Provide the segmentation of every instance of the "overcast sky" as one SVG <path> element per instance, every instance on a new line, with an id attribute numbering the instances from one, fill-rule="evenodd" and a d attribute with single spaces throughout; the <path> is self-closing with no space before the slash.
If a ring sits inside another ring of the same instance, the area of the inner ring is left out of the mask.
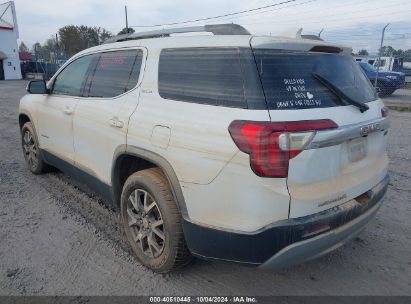
<path id="1" fill-rule="evenodd" d="M 323 28 L 322 38 L 350 46 L 356 50 L 364 48 L 374 53 L 378 48 L 382 27 L 387 23 L 391 23 L 386 33 L 386 40 L 385 45 L 391 45 L 395 48 L 411 49 L 411 0 L 298 0 L 282 5 L 231 17 L 212 20 L 206 23 L 213 23 L 234 22 L 242 25 L 255 34 L 280 34 L 284 32 L 296 32 L 301 26 L 305 34 L 319 33 Z M 72 0 L 65 1 L 60 0 L 15 0 L 18 21 L 21 40 L 31 47 L 36 41 L 43 42 L 56 33 L 59 28 L 66 25 L 83 25 L 103 27 L 115 34 L 125 27 L 124 6 L 128 6 L 129 25 L 148 25 L 182 21 L 225 14 L 254 8 L 282 2 L 287 0 L 205 0 L 201 1 L 183 0 Z M 198 23 L 192 23 L 187 25 L 205 24 L 205 21 Z M 135 28 L 136 31 L 145 29 Z"/>

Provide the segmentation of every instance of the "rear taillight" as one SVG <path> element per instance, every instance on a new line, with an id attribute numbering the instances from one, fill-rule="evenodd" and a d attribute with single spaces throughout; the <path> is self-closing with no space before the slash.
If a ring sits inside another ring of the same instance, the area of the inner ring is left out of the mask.
<path id="1" fill-rule="evenodd" d="M 287 177 L 288 173 L 289 160 L 299 154 L 311 141 L 315 135 L 315 131 L 338 128 L 337 124 L 331 120 L 300 121 L 292 122 L 265 122 L 236 120 L 231 123 L 228 129 L 230 134 L 238 148 L 242 151 L 250 155 L 250 165 L 252 169 L 258 176 L 267 177 Z"/>
<path id="2" fill-rule="evenodd" d="M 388 106 L 387 108 L 385 105 L 382 109 L 381 107 L 381 111 L 382 117 L 387 117 L 389 112 Z"/>

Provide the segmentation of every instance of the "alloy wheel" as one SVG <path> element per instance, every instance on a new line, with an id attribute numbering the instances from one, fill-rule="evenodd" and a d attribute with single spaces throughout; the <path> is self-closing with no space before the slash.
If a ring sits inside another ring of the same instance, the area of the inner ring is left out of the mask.
<path id="1" fill-rule="evenodd" d="M 23 138 L 23 145 L 24 155 L 26 160 L 30 167 L 30 168 L 34 168 L 37 166 L 38 162 L 38 152 L 37 148 L 36 143 L 32 134 L 29 130 L 25 130 Z"/>
<path id="2" fill-rule="evenodd" d="M 148 192 L 142 189 L 135 189 L 130 195 L 127 201 L 127 209 L 128 225 L 134 241 L 136 242 L 139 249 L 149 258 L 155 258 L 161 255 L 165 246 L 165 236 L 163 219 L 159 208 L 156 202 Z"/>

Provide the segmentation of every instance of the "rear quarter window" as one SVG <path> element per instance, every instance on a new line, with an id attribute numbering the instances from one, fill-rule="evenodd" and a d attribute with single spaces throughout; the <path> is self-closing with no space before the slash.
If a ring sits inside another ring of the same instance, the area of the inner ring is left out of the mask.
<path id="1" fill-rule="evenodd" d="M 158 81 L 159 93 L 162 98 L 186 102 L 229 107 L 244 108 L 248 107 L 245 96 L 242 72 L 240 61 L 240 53 L 238 48 L 179 48 L 177 49 L 163 49 L 160 55 Z"/>
<path id="2" fill-rule="evenodd" d="M 257 67 L 262 83 L 269 109 L 302 109 L 331 107 L 344 105 L 339 98 L 312 76 L 314 72 L 326 78 L 341 90 L 349 97 L 363 103 L 371 101 L 376 99 L 376 94 L 371 84 L 358 65 L 351 56 L 336 54 L 285 51 L 269 49 L 255 49 L 254 51 Z"/>

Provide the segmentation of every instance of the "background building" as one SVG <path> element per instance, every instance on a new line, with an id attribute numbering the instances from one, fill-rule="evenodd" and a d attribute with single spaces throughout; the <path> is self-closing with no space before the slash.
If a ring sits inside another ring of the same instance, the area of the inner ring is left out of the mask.
<path id="1" fill-rule="evenodd" d="M 21 79 L 21 73 L 17 39 L 19 38 L 18 28 L 14 1 L 4 3 L 0 4 L 0 80 L 9 79 Z"/>

